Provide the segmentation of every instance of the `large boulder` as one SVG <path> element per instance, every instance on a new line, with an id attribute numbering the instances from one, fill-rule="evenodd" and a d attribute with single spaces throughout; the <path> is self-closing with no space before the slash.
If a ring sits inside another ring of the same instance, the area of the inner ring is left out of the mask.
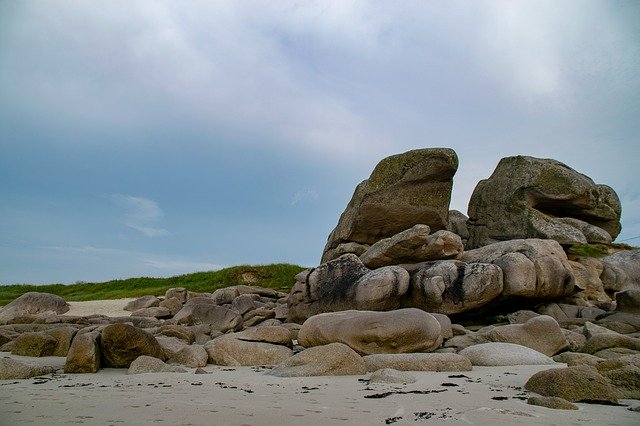
<path id="1" fill-rule="evenodd" d="M 540 315 L 529 320 L 523 324 L 514 324 L 499 326 L 493 328 L 484 334 L 490 341 L 516 344 L 528 347 L 548 356 L 552 356 L 564 349 L 568 348 L 568 342 L 558 323 L 551 317 L 544 315 Z"/>
<path id="2" fill-rule="evenodd" d="M 615 291 L 622 290 L 629 288 L 640 288 L 640 250 L 626 250 L 620 251 L 600 259 L 605 267 L 601 278 L 606 289 L 610 289 Z"/>
<path id="3" fill-rule="evenodd" d="M 447 147 L 415 150 L 385 158 L 377 165 L 369 178 L 358 185 L 348 205 L 342 214 L 336 227 L 329 236 L 322 258 L 322 264 L 337 257 L 343 253 L 335 250 L 342 244 L 355 243 L 359 245 L 370 245 L 381 239 L 390 237 L 417 224 L 425 224 L 435 231 L 447 228 L 448 220 L 448 211 L 452 187 L 452 179 L 457 169 L 458 161 L 456 153 Z"/>
<path id="4" fill-rule="evenodd" d="M 99 370 L 101 363 L 101 357 L 100 342 L 101 336 L 98 331 L 94 331 L 76 335 L 73 340 L 67 354 L 64 369 L 65 373 L 95 373 Z"/>
<path id="5" fill-rule="evenodd" d="M 203 298 L 202 302 L 190 302 L 197 299 L 192 299 L 184 305 L 184 307 L 173 317 L 172 322 L 184 325 L 193 325 L 204 324 L 211 325 L 214 329 L 223 333 L 230 331 L 237 331 L 241 329 L 243 324 L 243 319 L 241 315 L 234 310 L 223 306 L 219 306 L 211 302 L 204 302 L 211 299 Z"/>
<path id="6" fill-rule="evenodd" d="M 533 375 L 526 383 L 524 387 L 528 390 L 544 396 L 548 396 L 559 397 L 571 402 L 577 402 L 584 401 L 586 402 L 617 403 L 617 395 L 614 389 L 610 385 L 608 380 L 604 377 L 593 367 L 585 365 L 563 368 L 557 368 L 541 371 Z"/>
<path id="7" fill-rule="evenodd" d="M 361 310 L 376 310 L 383 311 L 396 309 L 400 307 L 400 298 L 405 294 L 409 287 L 409 275 L 406 270 L 397 266 L 384 267 L 372 271 L 365 267 L 357 256 L 353 254 L 346 254 L 338 258 L 325 263 L 314 269 L 301 272 L 297 277 L 288 300 L 289 305 L 288 320 L 301 323 L 308 318 L 319 313 L 340 311 L 352 309 Z"/>
<path id="8" fill-rule="evenodd" d="M 44 315 L 63 314 L 69 311 L 70 307 L 66 301 L 59 296 L 47 293 L 33 292 L 27 292 L 17 298 L 5 306 L 0 311 L 0 321 L 8 321 L 18 316 L 29 315 Z"/>
<path id="9" fill-rule="evenodd" d="M 14 344 L 12 350 L 12 354 L 25 356 L 36 357 L 52 356 L 57 344 L 56 338 L 44 332 L 27 332 L 21 334 L 14 340 Z"/>
<path id="10" fill-rule="evenodd" d="M 293 355 L 293 351 L 286 346 L 258 341 L 248 341 L 237 338 L 239 333 L 235 333 L 219 337 L 206 343 L 204 347 L 208 354 L 209 362 L 216 365 L 237 366 L 270 365 L 276 365 Z"/>
<path id="11" fill-rule="evenodd" d="M 402 306 L 419 308 L 426 311 L 449 315 L 472 310 L 488 303 L 500 295 L 503 290 L 503 274 L 501 268 L 493 264 L 481 263 L 468 263 L 452 260 L 444 260 L 417 265 L 409 269 L 411 277 L 410 289 L 402 299 Z"/>
<path id="12" fill-rule="evenodd" d="M 366 373 L 365 363 L 362 357 L 347 345 L 340 343 L 332 343 L 327 345 L 314 347 L 304 350 L 285 360 L 271 370 L 268 374 L 279 377 L 335 376 L 356 375 L 361 375 Z"/>
<path id="13" fill-rule="evenodd" d="M 421 310 L 413 308 L 408 308 L 387 312 L 361 311 L 352 310 L 340 312 L 319 314 L 308 319 L 302 326 L 298 334 L 298 341 L 302 346 L 309 347 L 326 345 L 332 343 L 344 343 L 360 354 L 365 355 L 383 353 L 395 353 L 428 352 L 437 348 L 442 344 L 441 325 L 435 317 Z"/>
<path id="14" fill-rule="evenodd" d="M 502 297 L 521 297 L 543 299 L 561 298 L 569 295 L 574 291 L 575 281 L 572 268 L 562 247 L 555 240 L 525 239 L 499 242 L 473 250 L 466 251 L 458 257 L 458 260 L 469 263 L 491 263 L 500 267 L 503 273 L 503 288 Z"/>
<path id="15" fill-rule="evenodd" d="M 562 244 L 597 243 L 610 242 L 620 233 L 621 204 L 615 191 L 606 185 L 597 185 L 588 177 L 555 160 L 520 156 L 502 158 L 490 178 L 479 182 L 471 197 L 468 210 L 469 219 L 467 224 L 470 236 L 466 247 L 474 248 L 505 240 L 533 238 L 553 239 Z"/>
<path id="16" fill-rule="evenodd" d="M 510 343 L 494 342 L 481 344 L 470 346 L 460 351 L 460 355 L 469 358 L 473 366 L 501 366 L 524 365 L 534 365 L 555 364 L 554 360 L 547 356 L 537 351 L 525 346 Z"/>
<path id="17" fill-rule="evenodd" d="M 103 329 L 101 340 L 102 358 L 104 366 L 118 368 L 129 367 L 132 362 L 141 355 L 147 355 L 164 360 L 164 353 L 162 348 L 155 338 L 146 331 L 124 323 L 110 324 Z"/>
<path id="18" fill-rule="evenodd" d="M 461 355 L 454 353 L 409 353 L 405 354 L 380 354 L 368 355 L 364 357 L 365 364 L 368 371 L 375 371 L 385 368 L 390 368 L 402 371 L 420 371 L 443 372 L 468 371 L 472 371 L 472 364 L 469 359 Z"/>

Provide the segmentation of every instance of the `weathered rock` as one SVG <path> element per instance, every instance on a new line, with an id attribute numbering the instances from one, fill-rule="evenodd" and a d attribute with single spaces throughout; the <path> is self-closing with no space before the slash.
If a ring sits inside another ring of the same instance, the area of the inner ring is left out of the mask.
<path id="1" fill-rule="evenodd" d="M 606 289 L 617 291 L 623 290 L 627 288 L 638 288 L 640 285 L 640 250 L 622 250 L 600 259 L 603 264 L 604 270 L 601 278 Z"/>
<path id="2" fill-rule="evenodd" d="M 167 298 L 166 299 L 160 302 L 159 307 L 168 309 L 170 316 L 173 316 L 182 309 L 182 302 L 176 297 L 171 296 L 173 297 Z"/>
<path id="3" fill-rule="evenodd" d="M 411 353 L 409 354 L 377 354 L 365 356 L 364 359 L 367 371 L 374 371 L 386 368 L 390 368 L 402 371 L 424 371 L 441 372 L 472 371 L 472 366 L 471 361 L 467 358 L 461 355 L 454 353 Z"/>
<path id="4" fill-rule="evenodd" d="M 171 366 L 159 359 L 151 356 L 141 355 L 131 362 L 127 374 L 159 373 L 184 373 L 188 372 L 184 368 L 176 366 Z"/>
<path id="5" fill-rule="evenodd" d="M 590 354 L 581 353 L 577 352 L 563 352 L 553 357 L 553 360 L 559 363 L 565 363 L 569 366 L 582 365 L 587 365 L 595 367 L 603 359 Z"/>
<path id="6" fill-rule="evenodd" d="M 503 296 L 508 297 L 512 296 L 545 299 L 558 298 L 570 295 L 574 291 L 575 280 L 571 266 L 563 249 L 558 243 L 552 240 L 527 239 L 500 242 L 465 252 L 459 256 L 458 260 L 469 263 L 491 263 L 501 267 L 503 274 Z"/>
<path id="7" fill-rule="evenodd" d="M 359 256 L 363 264 L 369 268 L 374 268 L 405 263 L 416 263 L 427 261 L 454 258 L 463 251 L 463 245 L 459 236 L 449 231 L 441 230 L 430 235 L 430 228 L 426 225 L 418 224 L 391 237 L 380 240 L 373 244 L 367 251 Z"/>
<path id="8" fill-rule="evenodd" d="M 468 358 L 474 366 L 499 366 L 522 365 L 534 365 L 555 364 L 554 360 L 547 356 L 537 351 L 525 346 L 515 344 L 498 342 L 489 343 L 474 345 L 461 350 L 459 354 Z"/>
<path id="9" fill-rule="evenodd" d="M 527 403 L 530 405 L 540 406 L 552 409 L 571 410 L 578 410 L 578 406 L 562 398 L 550 396 L 533 396 L 528 398 Z"/>
<path id="10" fill-rule="evenodd" d="M 633 314 L 640 315 L 640 289 L 629 289 L 622 291 L 615 293 L 616 305 L 616 311 L 621 312 Z"/>
<path id="11" fill-rule="evenodd" d="M 241 329 L 243 322 L 242 316 L 233 310 L 225 307 L 207 303 L 197 303 L 189 304 L 191 300 L 184 305 L 184 307 L 173 317 L 173 321 L 177 324 L 191 325 L 204 324 L 208 324 L 214 327 L 219 331 L 223 333 L 231 330 L 236 331 Z"/>
<path id="12" fill-rule="evenodd" d="M 608 379 L 610 383 L 617 393 L 618 398 L 627 399 L 640 399 L 640 367 L 633 365 L 626 365 L 622 367 L 605 371 L 600 371 L 602 375 Z"/>
<path id="13" fill-rule="evenodd" d="M 631 314 L 622 312 L 616 312 L 600 319 L 596 322 L 602 326 L 623 334 L 626 334 L 640 331 L 640 315 Z"/>
<path id="14" fill-rule="evenodd" d="M 233 334 L 234 338 L 246 341 L 260 342 L 269 343 L 291 347 L 292 345 L 292 341 L 290 331 L 286 328 L 279 326 L 262 326 L 260 327 L 247 329 L 241 332 Z"/>
<path id="15" fill-rule="evenodd" d="M 172 288 L 168 289 L 165 293 L 165 300 L 167 300 L 175 297 L 175 298 L 179 300 L 181 304 L 186 302 L 187 300 L 187 295 L 188 293 L 186 289 L 182 287 L 178 287 L 176 288 Z"/>
<path id="16" fill-rule="evenodd" d="M 333 376 L 360 375 L 366 372 L 365 364 L 363 358 L 348 346 L 341 343 L 332 343 L 330 344 L 306 349 L 288 358 L 273 368 L 268 374 L 279 377 Z"/>
<path id="17" fill-rule="evenodd" d="M 132 312 L 132 316 L 147 317 L 151 317 L 160 319 L 164 319 L 172 317 L 171 311 L 165 307 L 155 306 L 157 307 L 151 307 L 138 309 Z"/>
<path id="18" fill-rule="evenodd" d="M 65 373 L 95 373 L 99 370 L 101 363 L 101 351 L 100 346 L 101 334 L 97 331 L 92 331 L 86 333 L 78 334 L 74 337 L 66 357 L 64 369 Z"/>
<path id="19" fill-rule="evenodd" d="M 387 312 L 359 311 L 348 311 L 320 314 L 310 318 L 303 324 L 298 334 L 298 340 L 301 345 L 308 347 L 326 345 L 330 343 L 344 343 L 360 354 L 422 352 L 428 352 L 440 346 L 442 342 L 441 329 L 439 322 L 431 315 L 418 309 L 410 308 Z"/>
<path id="20" fill-rule="evenodd" d="M 231 307 L 241 315 L 248 313 L 248 312 L 257 308 L 256 301 L 259 297 L 258 295 L 249 294 L 245 294 L 237 297 L 233 300 Z"/>
<path id="21" fill-rule="evenodd" d="M 70 326 L 65 326 L 63 327 L 57 327 L 46 331 L 46 333 L 50 335 L 56 339 L 56 345 L 53 351 L 52 356 L 67 356 L 67 354 L 73 339 L 78 330 L 77 328 Z"/>
<path id="22" fill-rule="evenodd" d="M 441 329 L 441 335 L 443 339 L 448 339 L 453 337 L 453 330 L 451 321 L 447 315 L 432 312 L 431 315 L 440 323 Z"/>
<path id="23" fill-rule="evenodd" d="M 467 227 L 467 223 L 468 217 L 460 211 L 456 210 L 449 210 L 449 216 L 447 230 L 456 234 L 461 237 L 462 242 L 465 247 L 469 236 L 469 232 Z"/>
<path id="24" fill-rule="evenodd" d="M 575 331 L 580 329 L 570 330 L 563 328 L 562 331 L 568 343 L 567 350 L 572 351 L 577 351 L 585 345 L 587 338 L 579 331 Z"/>
<path id="25" fill-rule="evenodd" d="M 568 261 L 572 268 L 575 279 L 575 284 L 581 291 L 573 295 L 584 300 L 596 303 L 604 303 L 612 301 L 606 293 L 602 282 L 600 276 L 603 270 L 602 262 L 593 258 L 580 257 L 575 261 Z"/>
<path id="26" fill-rule="evenodd" d="M 525 389 L 539 394 L 545 396 L 552 396 L 559 397 L 571 402 L 590 402 L 617 403 L 617 397 L 615 391 L 609 384 L 608 380 L 597 372 L 595 368 L 584 365 L 578 366 L 552 369 L 538 372 L 531 377 L 525 384 Z"/>
<path id="27" fill-rule="evenodd" d="M 486 343 L 490 342 L 489 338 L 485 335 L 477 332 L 473 332 L 466 330 L 468 331 L 464 334 L 457 335 L 452 338 L 445 341 L 443 346 L 446 348 L 453 348 L 457 350 L 461 350 L 467 347 L 474 345 Z"/>
<path id="28" fill-rule="evenodd" d="M 532 318 L 539 316 L 540 314 L 530 310 L 521 310 L 514 312 L 507 315 L 507 318 L 510 324 L 523 324 Z"/>
<path id="29" fill-rule="evenodd" d="M 126 304 L 123 309 L 127 311 L 136 311 L 140 309 L 153 307 L 157 307 L 160 303 L 160 299 L 155 296 L 151 295 L 147 295 L 141 297 Z"/>
<path id="30" fill-rule="evenodd" d="M 209 363 L 220 365 L 235 366 L 270 365 L 276 365 L 293 355 L 293 351 L 289 348 L 285 346 L 262 342 L 246 341 L 235 338 L 235 334 L 232 334 L 219 337 L 205 344 L 204 347 L 208 354 Z"/>
<path id="31" fill-rule="evenodd" d="M 186 346 L 175 353 L 168 359 L 169 362 L 184 365 L 191 368 L 204 367 L 207 365 L 209 356 L 206 350 L 203 346 L 196 344 Z"/>
<path id="32" fill-rule="evenodd" d="M 14 345 L 11 352 L 15 355 L 20 355 L 24 356 L 37 357 L 52 356 L 57 344 L 56 338 L 44 332 L 27 332 L 19 335 L 14 341 Z"/>
<path id="33" fill-rule="evenodd" d="M 401 371 L 389 368 L 385 368 L 376 371 L 371 374 L 369 381 L 372 383 L 384 383 L 405 384 L 414 383 L 417 381 L 415 377 Z"/>
<path id="34" fill-rule="evenodd" d="M 156 336 L 156 340 L 161 347 L 164 355 L 163 359 L 169 359 L 189 344 L 183 340 L 176 337 L 172 337 L 160 335 Z"/>
<path id="35" fill-rule="evenodd" d="M 453 260 L 443 260 L 414 266 L 411 272 L 411 281 L 409 290 L 402 300 L 402 306 L 419 308 L 429 312 L 445 314 L 454 314 L 468 311 L 487 304 L 503 292 L 502 271 L 498 266 L 485 263 L 465 263 Z"/>
<path id="36" fill-rule="evenodd" d="M 454 150 L 443 148 L 415 150 L 385 158 L 377 165 L 369 178 L 358 185 L 348 205 L 342 214 L 336 227 L 329 236 L 322 259 L 323 263 L 335 258 L 332 250 L 342 244 L 351 242 L 370 245 L 384 238 L 390 237 L 417 224 L 426 224 L 434 231 L 446 228 L 448 221 L 448 210 L 452 186 L 452 178 L 459 164 Z"/>
<path id="37" fill-rule="evenodd" d="M 600 333 L 602 334 L 597 334 L 591 337 L 580 350 L 580 352 L 591 354 L 595 354 L 600 351 L 611 348 L 626 348 L 635 351 L 640 351 L 640 338 L 634 338 L 624 335 L 616 333 Z"/>
<path id="38" fill-rule="evenodd" d="M 172 337 L 176 337 L 184 341 L 188 344 L 194 343 L 196 337 L 194 333 L 189 326 L 174 325 L 170 324 L 160 326 L 156 332 L 157 335 L 162 335 Z M 205 334 L 208 334 L 210 330 L 208 326 Z"/>
<path id="39" fill-rule="evenodd" d="M 49 374 L 54 372 L 56 368 L 49 366 L 32 365 L 12 358 L 0 358 L 0 380 L 9 380 L 22 379 Z"/>
<path id="40" fill-rule="evenodd" d="M 372 271 L 365 267 L 357 256 L 349 253 L 336 259 L 321 265 L 317 268 L 297 275 L 295 284 L 289 297 L 289 321 L 301 323 L 308 318 L 319 313 L 341 311 L 350 309 L 367 310 L 390 310 L 397 309 L 400 305 L 400 298 L 409 288 L 409 276 L 405 269 L 395 266 L 382 268 Z"/>
<path id="41" fill-rule="evenodd" d="M 5 306 L 0 311 L 0 321 L 9 321 L 16 317 L 24 315 L 41 315 L 62 314 L 68 312 L 70 307 L 66 301 L 59 296 L 47 293 L 33 292 L 27 292 L 17 298 Z"/>
<path id="42" fill-rule="evenodd" d="M 104 366 L 119 368 L 128 367 L 137 358 L 142 355 L 146 355 L 161 359 L 164 359 L 164 353 L 162 348 L 157 341 L 152 335 L 145 331 L 127 324 L 121 323 L 108 325 L 103 329 L 101 341 L 102 359 Z"/>
<path id="43" fill-rule="evenodd" d="M 591 321 L 600 316 L 606 314 L 606 311 L 598 308 L 586 306 L 580 306 L 563 303 L 549 303 L 539 308 L 538 313 L 545 315 L 550 316 L 560 323 L 563 322 L 569 322 L 578 318 L 582 318 Z"/>
<path id="44" fill-rule="evenodd" d="M 523 324 L 514 324 L 494 327 L 485 335 L 491 341 L 496 342 L 513 343 L 531 348 L 548 356 L 552 356 L 569 346 L 567 340 L 557 322 L 551 317 L 545 315 L 541 315 L 531 319 Z"/>
<path id="45" fill-rule="evenodd" d="M 475 248 L 499 241 L 529 238 L 553 239 L 563 244 L 578 244 L 590 242 L 602 242 L 605 235 L 601 232 L 605 230 L 609 237 L 614 238 L 620 233 L 621 204 L 614 190 L 604 185 L 597 185 L 588 177 L 555 160 L 520 156 L 502 158 L 490 178 L 478 182 L 469 202 L 469 219 L 467 224 L 470 235 L 467 248 Z"/>

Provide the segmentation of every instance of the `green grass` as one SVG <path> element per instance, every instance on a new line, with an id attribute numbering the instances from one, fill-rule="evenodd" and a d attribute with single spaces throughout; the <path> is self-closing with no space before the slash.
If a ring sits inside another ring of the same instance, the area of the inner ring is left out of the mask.
<path id="1" fill-rule="evenodd" d="M 231 267 L 216 271 L 200 272 L 165 278 L 156 278 L 144 277 L 116 280 L 100 283 L 81 283 L 69 285 L 60 284 L 40 285 L 24 285 L 24 284 L 0 286 L 0 306 L 3 306 L 26 292 L 35 291 L 56 294 L 68 301 L 82 301 L 115 299 L 148 295 L 163 295 L 167 289 L 174 287 L 182 287 L 195 292 L 212 292 L 220 288 L 243 284 L 272 288 L 280 291 L 289 292 L 295 281 L 294 277 L 305 268 L 295 265 L 283 264 L 253 266 L 245 265 Z M 243 276 L 248 274 L 256 278 L 256 282 L 247 282 L 243 280 Z"/>
<path id="2" fill-rule="evenodd" d="M 567 251 L 570 254 L 587 257 L 592 257 L 597 258 L 606 256 L 610 254 L 609 249 L 620 250 L 637 250 L 638 247 L 631 246 L 627 244 L 621 243 L 613 243 L 611 244 L 576 244 L 569 247 Z"/>

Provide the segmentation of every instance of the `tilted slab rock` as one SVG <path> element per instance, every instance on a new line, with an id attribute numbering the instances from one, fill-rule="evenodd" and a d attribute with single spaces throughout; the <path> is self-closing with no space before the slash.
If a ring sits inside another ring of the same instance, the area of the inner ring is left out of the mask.
<path id="1" fill-rule="evenodd" d="M 204 347 L 208 354 L 210 363 L 219 365 L 236 366 L 271 365 L 276 365 L 293 355 L 293 351 L 286 346 L 263 342 L 255 341 L 247 341 L 236 338 L 238 333 L 231 334 L 219 337 L 205 344 Z"/>
<path id="2" fill-rule="evenodd" d="M 288 317 L 289 321 L 301 323 L 308 318 L 319 313 L 340 311 L 352 309 L 361 310 L 378 310 L 383 311 L 396 309 L 400 307 L 400 299 L 409 288 L 409 275 L 405 269 L 396 266 L 384 267 L 372 271 L 365 267 L 357 256 L 353 254 L 347 254 L 323 264 L 312 270 L 302 272 L 296 276 L 296 281 L 288 298 L 289 310 Z"/>
<path id="3" fill-rule="evenodd" d="M 309 348 L 302 351 L 288 358 L 272 369 L 268 374 L 278 377 L 295 377 L 360 375 L 366 373 L 365 363 L 362 357 L 347 345 L 340 343 L 331 343 L 331 344 Z"/>
<path id="4" fill-rule="evenodd" d="M 621 229 L 620 221 L 621 209 L 619 198 L 613 189 L 605 185 L 597 185 L 588 177 L 555 160 L 521 156 L 502 158 L 490 178 L 479 182 L 470 198 L 468 227 L 470 236 L 467 244 L 467 248 L 475 248 L 499 241 L 532 238 L 553 239 L 563 244 L 609 242 L 617 236 Z"/>
<path id="5" fill-rule="evenodd" d="M 55 371 L 55 368 L 50 366 L 45 366 L 33 365 L 11 358 L 0 358 L 0 380 L 5 380 L 26 379 L 32 377 L 49 374 Z"/>
<path id="6" fill-rule="evenodd" d="M 487 246 L 472 250 L 466 251 L 458 257 L 458 260 L 469 263 L 491 263 L 500 267 L 503 272 L 503 296 L 508 297 L 514 296 L 544 299 L 559 298 L 570 295 L 574 291 L 575 281 L 572 268 L 562 247 L 555 240 L 523 239 L 495 243 Z"/>
<path id="7" fill-rule="evenodd" d="M 320 314 L 312 317 L 305 321 L 298 334 L 298 343 L 306 347 L 319 346 L 334 343 L 344 343 L 362 355 L 385 353 L 429 352 L 439 347 L 442 343 L 441 328 L 440 323 L 431 315 L 419 309 L 409 308 L 386 312 L 360 311 L 355 310 Z"/>
<path id="8" fill-rule="evenodd" d="M 411 277 L 409 290 L 402 299 L 402 306 L 409 307 L 415 307 L 430 312 L 445 314 L 453 314 L 468 311 L 483 306 L 503 293 L 503 276 L 501 268 L 495 265 L 486 263 L 467 263 L 451 260 L 445 260 L 421 264 L 410 269 Z"/>
<path id="9" fill-rule="evenodd" d="M 151 295 L 147 295 L 141 297 L 126 304 L 123 309 L 127 311 L 136 311 L 140 309 L 155 307 L 158 307 L 160 303 L 160 299 L 155 296 Z"/>
<path id="10" fill-rule="evenodd" d="M 100 346 L 101 334 L 97 331 L 76 334 L 67 353 L 64 369 L 65 373 L 95 373 L 100 369 L 101 363 L 101 351 Z"/>
<path id="11" fill-rule="evenodd" d="M 458 167 L 458 160 L 454 151 L 447 148 L 431 148 L 411 151 L 385 158 L 377 165 L 369 178 L 358 185 L 349 203 L 329 237 L 322 258 L 323 263 L 335 258 L 340 254 L 333 251 L 340 245 L 351 242 L 370 245 L 381 239 L 390 237 L 417 224 L 425 224 L 435 231 L 447 228 L 448 212 L 452 187 L 452 179 Z"/>

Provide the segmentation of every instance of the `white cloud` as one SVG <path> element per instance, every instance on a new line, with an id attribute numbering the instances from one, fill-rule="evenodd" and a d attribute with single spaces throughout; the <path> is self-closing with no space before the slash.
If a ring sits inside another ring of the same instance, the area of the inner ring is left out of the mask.
<path id="1" fill-rule="evenodd" d="M 125 208 L 125 219 L 124 224 L 130 228 L 136 230 L 149 237 L 167 236 L 170 233 L 165 229 L 152 226 L 163 218 L 164 214 L 158 203 L 148 198 L 117 194 L 112 194 L 107 197 L 117 205 Z"/>

